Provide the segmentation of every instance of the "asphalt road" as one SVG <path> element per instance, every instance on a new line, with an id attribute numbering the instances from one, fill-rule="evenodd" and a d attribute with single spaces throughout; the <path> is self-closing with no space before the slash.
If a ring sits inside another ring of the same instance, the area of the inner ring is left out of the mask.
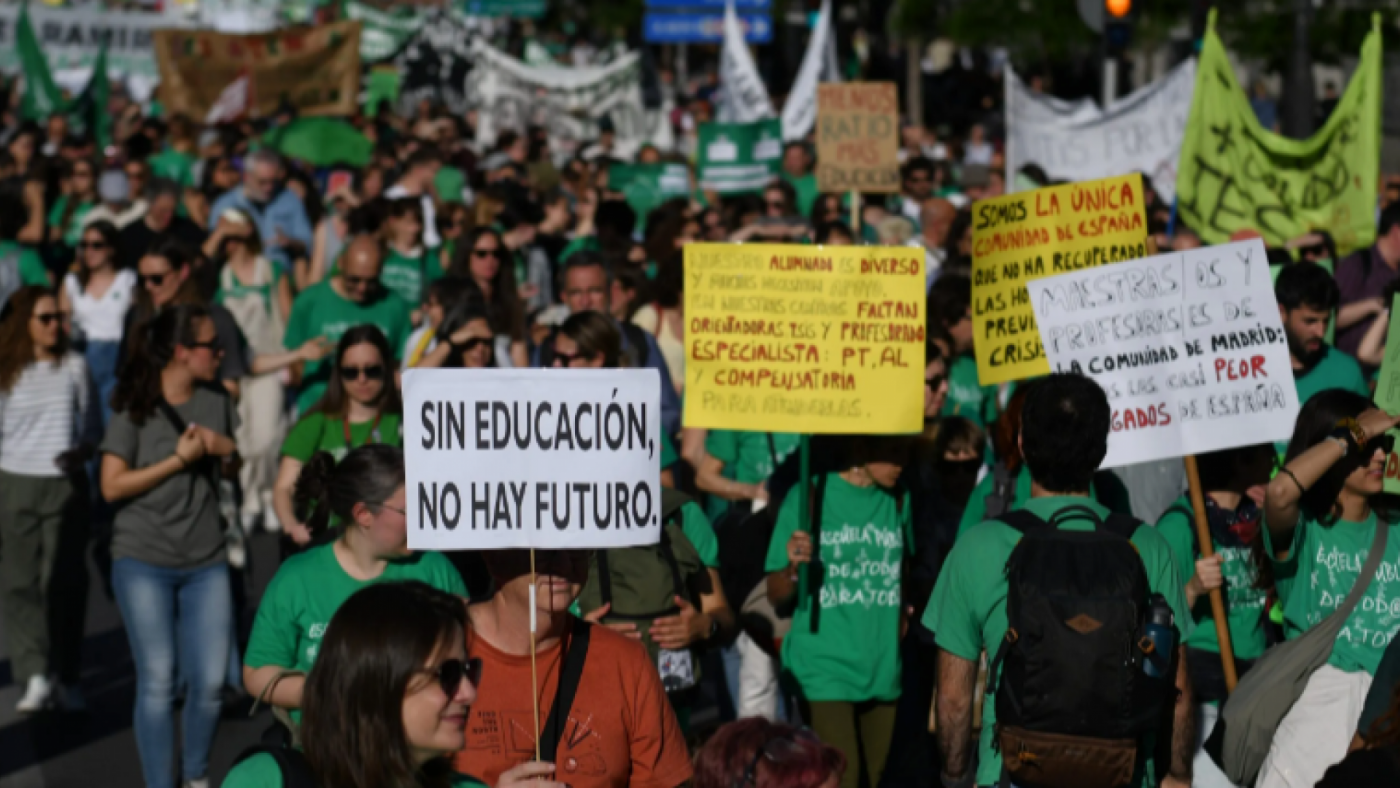
<path id="1" fill-rule="evenodd" d="M 2 618 L 0 622 L 0 788 L 140 788 L 144 785 L 132 728 L 135 673 L 122 620 L 114 601 L 107 596 L 95 567 L 88 563 L 92 580 L 87 614 L 81 685 L 90 709 L 85 714 L 50 712 L 32 716 L 18 715 L 13 709 L 23 690 L 13 680 Z M 217 787 L 239 753 L 257 740 L 273 719 L 264 709 L 250 720 L 245 713 L 226 715 L 219 728 L 210 764 L 211 785 Z M 277 538 L 261 533 L 251 541 L 252 565 L 246 579 L 251 612 L 277 567 Z"/>

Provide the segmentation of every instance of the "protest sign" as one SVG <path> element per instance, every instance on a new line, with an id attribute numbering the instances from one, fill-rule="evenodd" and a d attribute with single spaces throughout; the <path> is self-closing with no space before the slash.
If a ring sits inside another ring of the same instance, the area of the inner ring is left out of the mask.
<path id="1" fill-rule="evenodd" d="M 781 122 L 774 118 L 747 123 L 706 123 L 699 126 L 697 152 L 697 174 L 702 188 L 723 195 L 759 191 L 780 174 L 783 149 Z"/>
<path id="2" fill-rule="evenodd" d="M 1238 230 L 1257 229 L 1269 245 L 1279 246 L 1315 228 L 1330 231 L 1341 253 L 1368 246 L 1374 241 L 1380 146 L 1382 47 L 1379 20 L 1365 41 L 1356 73 L 1324 126 L 1309 140 L 1291 140 L 1262 128 L 1234 74 L 1224 47 L 1213 28 L 1214 10 L 1200 56 L 1193 104 L 1182 147 L 1176 192 L 1180 217 L 1208 243 L 1222 243 Z"/>
<path id="3" fill-rule="evenodd" d="M 468 79 L 468 96 L 478 109 L 477 143 L 492 146 L 499 132 L 508 129 L 523 132 L 529 124 L 543 126 L 549 135 L 551 150 L 559 156 L 573 156 L 583 144 L 598 138 L 599 123 L 604 117 L 611 121 L 615 134 L 614 157 L 630 159 L 643 144 L 652 144 L 663 150 L 671 150 L 674 142 L 668 106 L 649 109 L 643 105 L 640 78 L 640 55 L 633 51 L 604 66 L 568 67 L 557 65 L 529 65 L 499 51 L 478 37 L 472 49 L 474 64 Z"/>
<path id="4" fill-rule="evenodd" d="M 409 548 L 439 550 L 527 548 L 570 549 L 603 549 L 656 543 L 660 533 L 661 496 L 660 479 L 660 376 L 656 370 L 418 370 L 404 373 L 406 494 Z"/>
<path id="5" fill-rule="evenodd" d="M 1106 112 L 1091 104 L 1070 104 L 1031 92 L 1009 68 L 1006 77 L 1006 184 L 1016 184 L 1016 175 L 1024 165 L 1037 164 L 1054 180 L 1083 181 L 1141 172 L 1151 177 L 1155 188 L 1166 202 L 1174 200 L 1180 147 L 1190 109 L 1195 76 L 1195 60 L 1187 60 L 1161 79 L 1112 104 Z"/>
<path id="6" fill-rule="evenodd" d="M 979 382 L 985 386 L 1049 373 L 1026 283 L 1044 277 L 1145 256 L 1147 234 L 1141 175 L 1136 174 L 1117 178 L 1059 186 L 976 202 L 973 207 L 973 294 L 972 317 Z"/>
<path id="7" fill-rule="evenodd" d="M 895 85 L 891 83 L 847 83 L 843 84 L 820 84 L 817 88 L 817 178 L 819 191 L 826 192 L 898 193 L 900 189 L 898 154 L 899 143 L 898 102 Z"/>
<path id="8" fill-rule="evenodd" d="M 451 113 L 463 113 L 468 109 L 467 82 L 473 65 L 472 44 L 478 36 L 477 30 L 455 15 L 437 8 L 423 14 L 421 27 L 387 60 L 403 75 L 398 104 L 400 115 L 412 115 L 419 101 L 425 99 L 442 103 Z"/>
<path id="9" fill-rule="evenodd" d="M 73 8 L 51 7 L 41 4 L 29 4 L 27 11 L 39 45 L 56 80 L 63 86 L 75 92 L 88 83 L 91 69 L 105 41 L 108 49 L 107 73 L 113 78 L 126 80 L 134 98 L 141 101 L 147 100 L 160 74 L 151 47 L 151 37 L 154 30 L 188 26 L 190 22 L 181 15 L 100 10 L 96 8 Z M 14 3 L 0 6 L 0 71 L 15 73 L 21 68 L 21 55 L 16 36 L 19 16 L 25 5 Z"/>
<path id="10" fill-rule="evenodd" d="M 645 231 L 646 215 L 669 199 L 680 197 L 688 198 L 691 193 L 690 173 L 686 165 L 677 163 L 662 163 L 640 164 L 612 164 L 608 171 L 608 188 L 622 193 L 628 204 L 637 215 L 641 230 Z"/>
<path id="11" fill-rule="evenodd" d="M 152 41 L 162 78 L 157 92 L 167 112 L 203 119 L 227 87 L 241 77 L 247 76 L 252 114 L 263 117 L 272 115 L 283 102 L 289 103 L 304 115 L 351 115 L 357 113 L 360 85 L 359 22 L 342 22 L 311 28 L 289 29 L 271 33 L 247 35 L 222 34 L 205 31 L 169 30 L 155 31 Z"/>
<path id="12" fill-rule="evenodd" d="M 1382 363 L 1377 374 L 1374 401 L 1377 406 L 1389 413 L 1400 413 L 1400 320 L 1396 319 L 1396 306 L 1400 304 L 1400 294 L 1390 306 L 1388 330 Z M 1400 454 L 1393 447 L 1387 459 L 1384 480 L 1385 492 L 1393 494 L 1400 493 Z M 1391 430 L 1390 433 L 1400 439 L 1400 430 Z"/>
<path id="13" fill-rule="evenodd" d="M 831 29 L 831 0 L 823 0 L 820 11 L 814 24 L 802 62 L 782 109 L 783 136 L 785 140 L 802 140 L 809 134 L 815 124 L 817 112 L 817 85 L 822 82 L 835 83 L 841 80 L 836 56 L 835 37 Z"/>
<path id="14" fill-rule="evenodd" d="M 923 250 L 903 247 L 848 247 L 754 244 L 691 244 L 684 246 L 685 298 L 686 392 L 684 418 L 685 426 L 767 432 L 834 433 L 916 433 L 922 428 L 926 318 Z"/>
<path id="15" fill-rule="evenodd" d="M 1105 468 L 1289 439 L 1299 410 L 1287 340 L 1277 306 L 1262 241 L 1253 240 L 1124 262 L 1107 268 L 1083 270 L 1029 282 L 1027 286 L 1051 369 L 1086 374 L 1105 388 L 1113 413 Z"/>
<path id="16" fill-rule="evenodd" d="M 360 46 L 361 60 L 366 63 L 380 62 L 394 56 L 423 26 L 423 17 L 417 13 L 404 14 L 387 12 L 366 3 L 351 0 L 343 5 L 345 18 L 359 21 L 363 23 Z"/>
<path id="17" fill-rule="evenodd" d="M 775 116 L 767 91 L 766 84 L 759 73 L 747 44 L 734 4 L 730 2 L 726 7 L 723 23 L 723 41 L 720 54 L 719 83 L 720 90 L 716 115 L 718 121 L 728 123 L 745 123 Z"/>

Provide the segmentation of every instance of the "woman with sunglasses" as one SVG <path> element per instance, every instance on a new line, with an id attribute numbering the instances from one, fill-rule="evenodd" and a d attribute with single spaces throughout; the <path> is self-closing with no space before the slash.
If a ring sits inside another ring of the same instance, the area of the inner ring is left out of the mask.
<path id="1" fill-rule="evenodd" d="M 102 436 L 94 390 L 83 357 L 68 350 L 57 300 L 42 287 L 28 286 L 16 291 L 0 311 L 0 605 L 16 683 L 25 688 L 16 710 L 28 714 L 52 705 L 80 711 L 84 705 L 78 688 L 79 650 L 82 642 L 88 574 L 83 559 L 86 540 L 89 487 L 84 465 Z"/>
<path id="2" fill-rule="evenodd" d="M 146 784 L 150 788 L 170 788 L 176 756 L 175 713 L 177 687 L 183 687 L 179 763 L 186 784 L 207 779 L 208 757 L 222 708 L 221 695 L 232 651 L 233 603 L 218 497 L 221 461 L 236 453 L 232 435 L 239 422 L 228 394 L 216 384 L 219 351 L 212 319 L 202 306 L 178 305 L 165 308 L 143 327 L 141 349 L 127 360 L 113 395 L 113 415 L 102 444 L 101 489 L 107 501 L 121 504 L 115 516 L 112 545 L 112 584 L 136 665 L 137 680 L 134 728 Z"/>
<path id="3" fill-rule="evenodd" d="M 1400 527 L 1379 520 L 1372 501 L 1383 492 L 1384 469 L 1393 440 L 1387 433 L 1400 419 L 1375 408 L 1364 396 L 1333 388 L 1317 393 L 1302 406 L 1282 469 L 1268 484 L 1264 504 L 1264 539 L 1284 617 L 1284 637 L 1297 638 L 1337 609 L 1358 581 L 1367 583 L 1367 590 L 1340 632 L 1326 664 L 1312 674 L 1304 691 L 1281 722 L 1260 772 L 1258 785 L 1267 788 L 1315 784 L 1329 767 L 1346 756 L 1370 685 L 1385 648 L 1400 626 L 1392 601 L 1400 597 Z M 1358 578 L 1378 528 L 1387 528 L 1384 560 L 1374 578 Z"/>
<path id="4" fill-rule="evenodd" d="M 312 536 L 326 536 L 308 549 L 287 559 L 275 574 L 260 603 L 244 661 L 244 683 L 251 694 L 288 711 L 302 708 L 305 675 L 315 661 L 327 625 L 340 606 L 355 592 L 370 585 L 392 580 L 417 580 L 461 598 L 467 595 L 461 577 L 441 552 L 411 553 L 407 545 L 403 454 L 399 447 L 375 443 L 357 447 L 338 461 L 327 451 L 318 451 L 302 466 L 295 481 L 295 509 L 298 522 L 303 522 Z"/>
<path id="5" fill-rule="evenodd" d="M 58 244 L 67 249 L 75 248 L 80 240 L 85 223 L 84 219 L 88 212 L 98 203 L 96 168 L 90 160 L 79 159 L 64 164 L 61 176 L 64 187 L 63 192 L 54 203 L 47 216 L 49 242 Z"/>
<path id="6" fill-rule="evenodd" d="M 514 268 L 500 234 L 488 227 L 479 227 L 464 235 L 449 275 L 471 279 L 481 291 L 487 303 L 493 326 L 500 333 L 497 338 L 498 347 L 496 357 L 503 366 L 524 367 L 528 366 L 524 311 L 519 296 Z"/>
<path id="7" fill-rule="evenodd" d="M 723 725 L 696 754 L 694 788 L 837 788 L 846 769 L 846 758 L 839 750 L 821 742 L 812 731 L 770 721 L 762 717 L 751 717 Z"/>
<path id="8" fill-rule="evenodd" d="M 104 220 L 93 223 L 81 231 L 74 270 L 66 275 L 58 295 L 60 311 L 70 316 L 74 337 L 82 342 L 85 357 L 100 399 L 100 409 L 104 426 L 110 415 L 110 395 L 116 383 L 117 367 L 125 319 L 135 294 L 138 275 L 130 269 L 117 269 L 116 250 L 119 232 L 113 223 Z"/>
<path id="9" fill-rule="evenodd" d="M 598 312 L 589 311 L 576 313 L 567 318 L 555 336 L 554 343 L 553 366 L 567 368 L 616 368 L 621 365 L 622 353 L 622 335 L 612 320 Z"/>
<path id="10" fill-rule="evenodd" d="M 436 367 L 477 369 L 495 367 L 493 333 L 486 308 L 479 298 L 469 298 L 445 315 L 437 331 L 438 340 L 433 350 L 422 359 L 418 366 L 424 368 Z"/>
<path id="11" fill-rule="evenodd" d="M 312 532 L 295 513 L 294 490 L 303 467 L 316 453 L 324 451 L 339 459 L 358 446 L 380 444 L 397 447 L 402 445 L 402 404 L 394 378 L 394 356 L 383 333 L 374 325 L 361 325 L 347 331 L 337 344 L 329 383 L 325 393 L 292 428 L 282 445 L 280 463 L 274 490 L 274 507 L 286 533 L 296 545 L 304 546 L 312 540 Z"/>
<path id="12" fill-rule="evenodd" d="M 304 712 L 301 725 L 302 749 L 283 756 L 297 759 L 318 787 L 468 788 L 485 784 L 454 772 L 446 756 L 465 747 L 466 720 L 482 678 L 481 661 L 466 659 L 464 644 L 468 624 L 460 599 L 421 583 L 409 581 L 373 585 L 352 594 L 330 620 L 320 645 L 324 654 L 304 681 Z M 274 756 L 256 748 L 237 763 L 223 783 L 224 788 L 280 788 L 287 783 Z M 553 770 L 546 764 L 525 764 L 503 775 L 496 788 L 563 788 L 560 783 L 535 779 Z"/>

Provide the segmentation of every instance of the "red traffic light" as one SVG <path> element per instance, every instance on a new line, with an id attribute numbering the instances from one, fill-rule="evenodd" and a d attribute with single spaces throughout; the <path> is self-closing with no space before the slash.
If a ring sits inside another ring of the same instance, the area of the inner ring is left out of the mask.
<path id="1" fill-rule="evenodd" d="M 1104 6 L 1106 11 L 1111 18 L 1122 19 L 1130 14 L 1132 10 L 1132 0 L 1104 0 Z"/>

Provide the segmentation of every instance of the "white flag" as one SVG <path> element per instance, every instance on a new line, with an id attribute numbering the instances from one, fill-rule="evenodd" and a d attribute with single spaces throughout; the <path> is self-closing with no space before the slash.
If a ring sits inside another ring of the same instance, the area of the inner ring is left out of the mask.
<path id="1" fill-rule="evenodd" d="M 774 113 L 770 99 L 749 50 L 732 0 L 728 0 L 725 12 L 720 71 L 720 84 L 722 95 L 717 118 L 720 122 L 743 123 L 773 117 Z"/>
<path id="2" fill-rule="evenodd" d="M 249 105 L 249 76 L 245 73 L 224 88 L 216 101 L 210 109 L 205 119 L 205 124 L 210 125 L 235 121 L 247 112 Z"/>
<path id="3" fill-rule="evenodd" d="M 783 136 L 786 141 L 799 140 L 806 136 L 814 125 L 817 112 L 816 99 L 818 82 L 840 82 L 835 55 L 835 40 L 831 33 L 831 0 L 824 0 L 812 33 L 798 73 L 783 108 L 782 117 Z"/>

